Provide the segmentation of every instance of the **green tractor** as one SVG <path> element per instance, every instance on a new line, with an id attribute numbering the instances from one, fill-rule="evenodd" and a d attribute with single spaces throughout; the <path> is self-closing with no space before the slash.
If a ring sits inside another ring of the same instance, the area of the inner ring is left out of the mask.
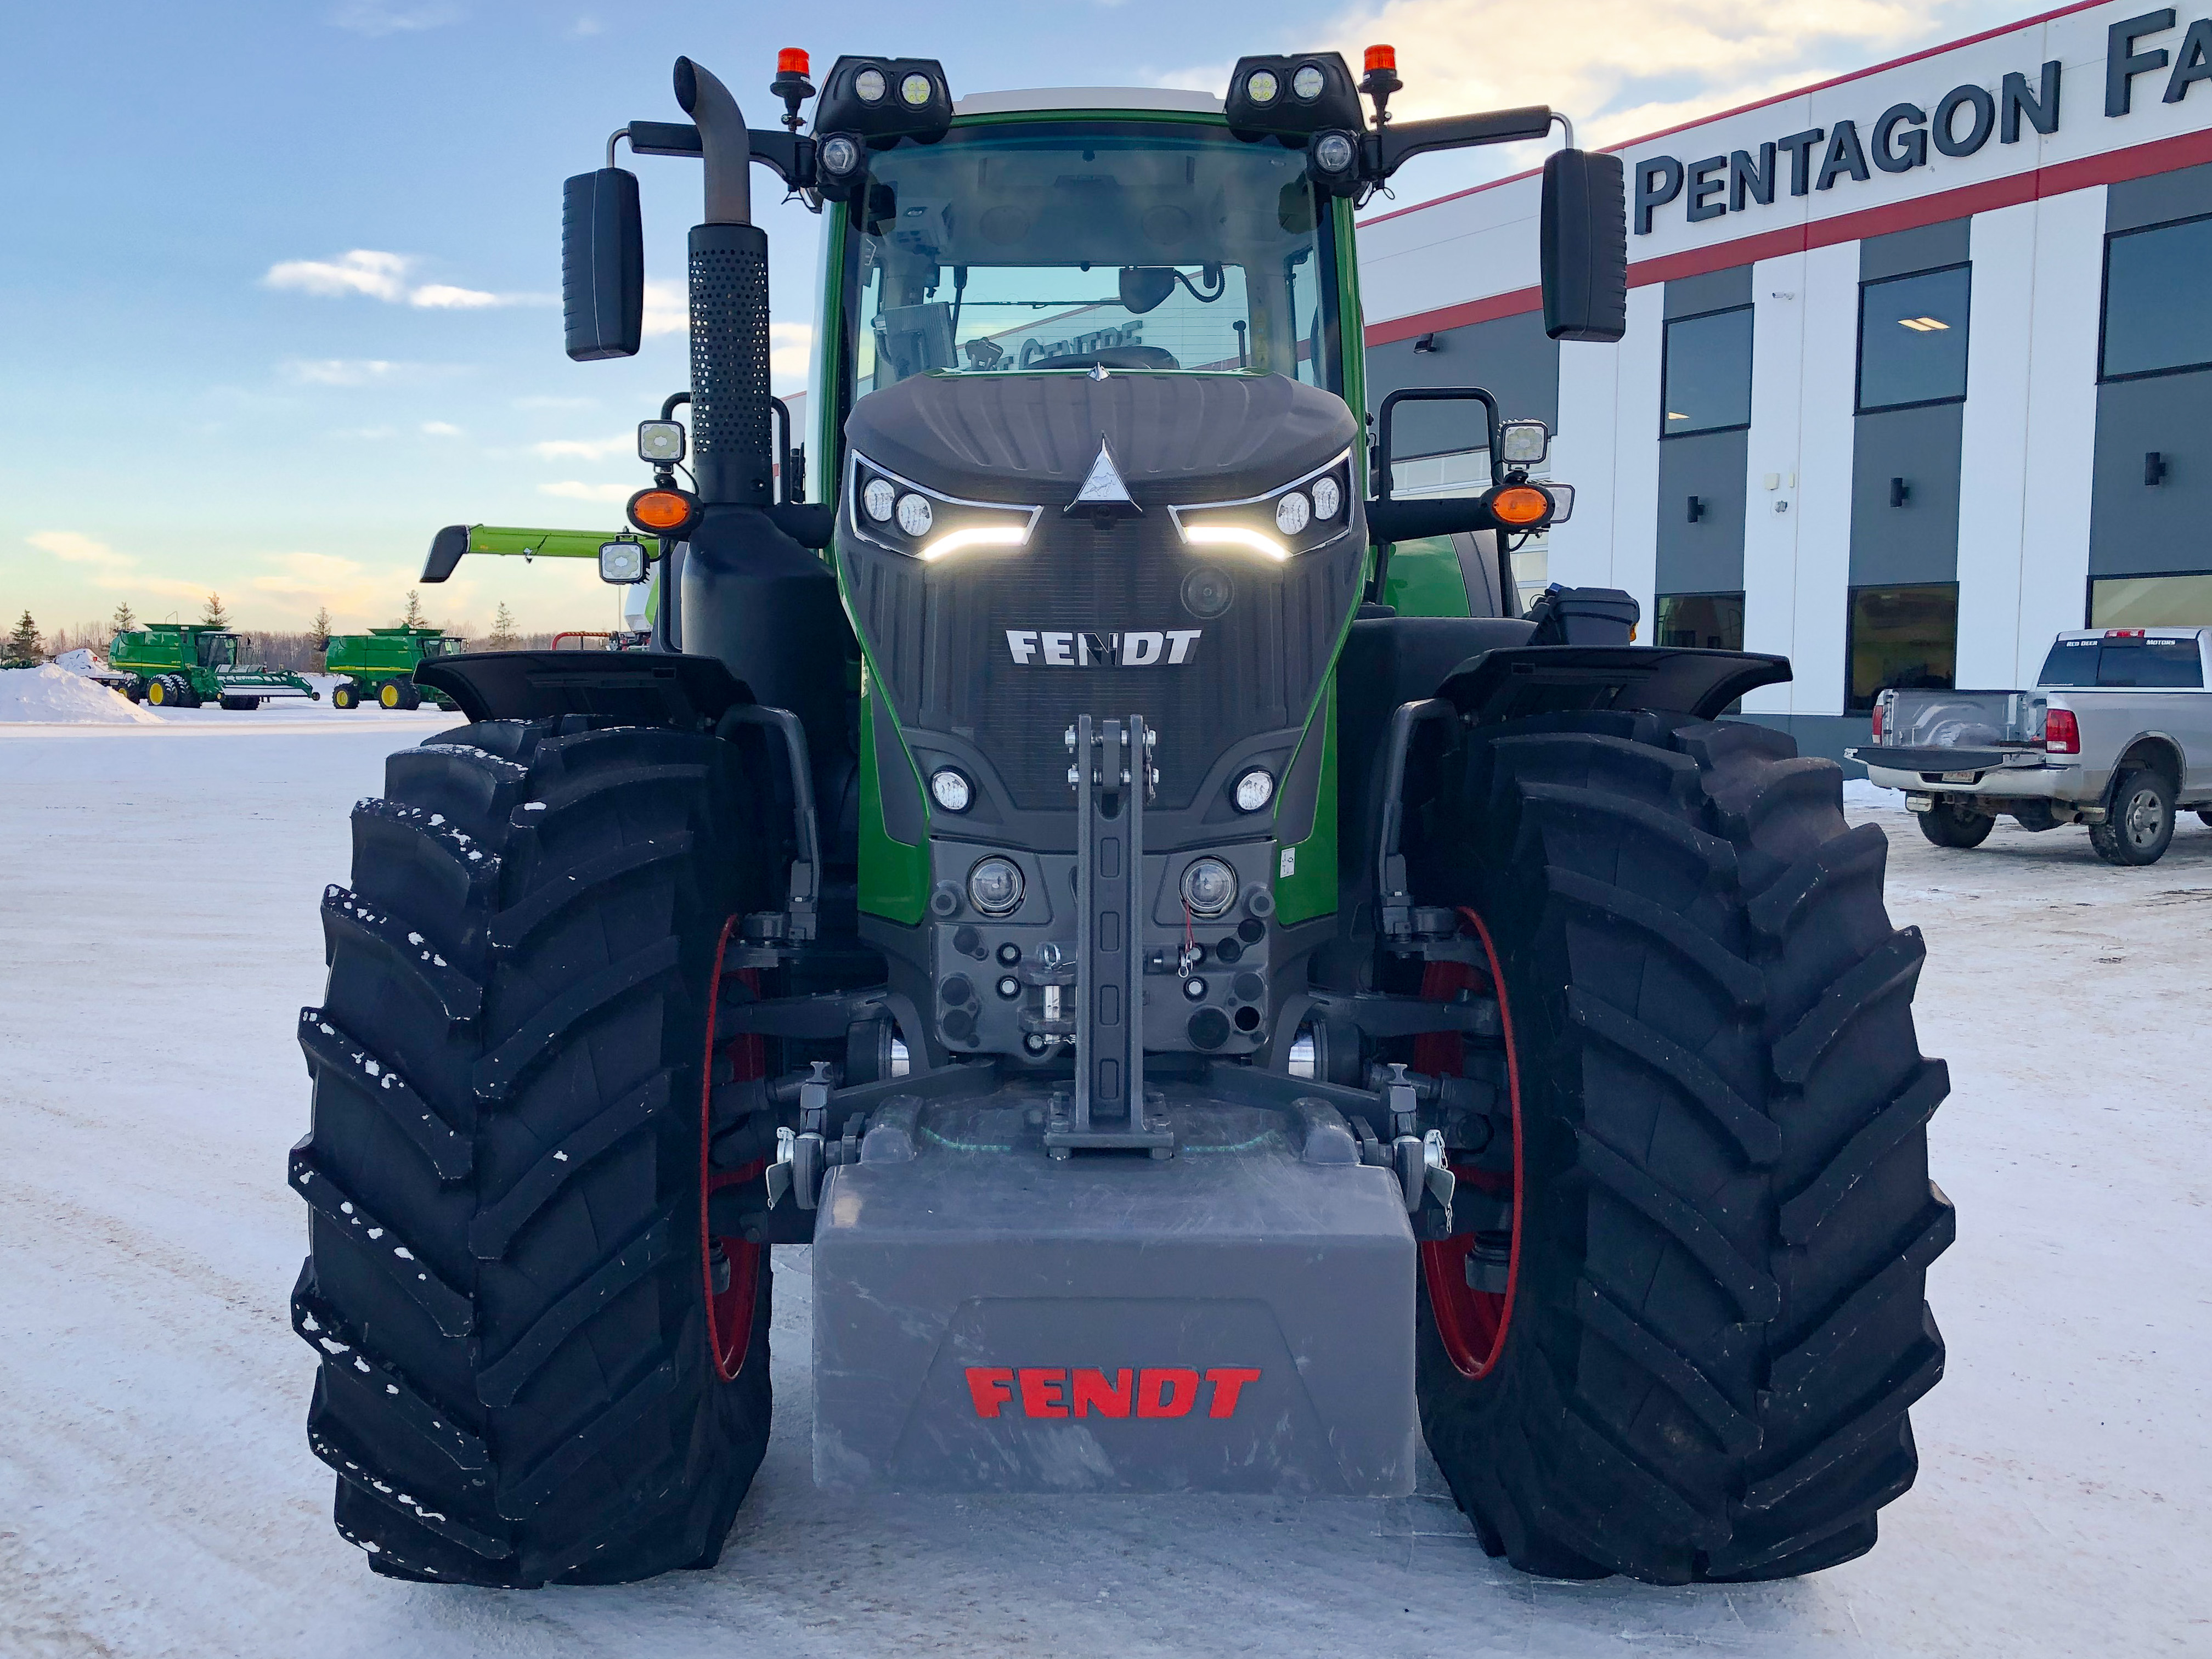
<path id="1" fill-rule="evenodd" d="M 422 663 L 462 652 L 464 642 L 435 627 L 396 626 L 370 629 L 366 634 L 334 635 L 327 642 L 325 659 L 326 672 L 346 677 L 331 693 L 333 708 L 351 710 L 367 701 L 387 710 L 413 711 L 426 701 L 441 710 L 453 710 L 457 706 L 445 693 L 418 684 L 413 676 Z"/>
<path id="2" fill-rule="evenodd" d="M 226 710 L 250 710 L 273 698 L 301 697 L 319 701 L 320 693 L 294 672 L 240 662 L 246 637 L 225 628 L 191 623 L 154 623 L 115 633 L 108 648 L 110 675 L 105 678 L 131 700 L 161 707 L 195 708 L 212 701 Z"/>
<path id="3" fill-rule="evenodd" d="M 702 161 L 705 213 L 690 234 L 690 411 L 641 430 L 655 474 L 601 574 L 658 579 L 651 650 L 467 654 L 422 665 L 466 722 L 390 758 L 384 795 L 354 809 L 352 880 L 324 897 L 329 988 L 299 1029 L 314 1082 L 312 1127 L 289 1162 L 311 1229 L 292 1318 L 320 1358 L 308 1437 L 337 1475 L 336 1522 L 380 1574 L 482 1586 L 618 1582 L 714 1563 L 769 1442 L 771 1247 L 811 1243 L 812 1475 L 830 1490 L 1396 1496 L 1413 1491 L 1425 1443 L 1486 1549 L 1534 1574 L 1677 1583 L 1781 1578 L 1856 1558 L 1917 1468 L 1907 1410 L 1943 1367 L 1923 1283 L 1954 1222 L 1927 1172 L 1925 1124 L 1948 1084 L 1917 1047 L 1911 1006 L 1923 945 L 1885 915 L 1881 830 L 1845 823 L 1838 769 L 1723 711 L 1790 671 L 1778 657 L 1632 644 L 1637 603 L 1617 591 L 1551 589 L 1520 615 L 1510 550 L 1569 507 L 1566 488 L 1534 480 L 1550 435 L 1471 386 L 1449 392 L 1486 424 L 1490 485 L 1456 499 L 1393 495 L 1394 398 L 1367 408 L 1352 209 L 1420 151 L 1546 137 L 1551 110 L 1392 122 L 1388 54 L 1246 57 L 1221 100 L 1175 92 L 954 95 L 933 59 L 841 57 L 818 94 L 792 52 L 771 84 L 786 120 L 752 131 L 719 79 L 678 59 L 679 122 L 630 122 L 631 150 Z M 1618 340 L 1626 315 L 1622 165 L 1569 146 L 1544 166 L 1543 301 L 1555 338 Z M 826 231 L 811 501 L 769 392 L 766 237 L 750 220 L 756 163 L 822 212 Z M 637 185 L 609 161 L 567 182 L 563 254 L 568 353 L 580 362 L 638 349 L 642 275 Z"/>

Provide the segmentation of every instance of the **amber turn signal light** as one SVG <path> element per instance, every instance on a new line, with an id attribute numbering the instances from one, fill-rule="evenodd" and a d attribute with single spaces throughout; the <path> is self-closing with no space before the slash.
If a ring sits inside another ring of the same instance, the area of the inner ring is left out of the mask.
<path id="1" fill-rule="evenodd" d="M 639 491 L 629 499 L 626 511 L 630 523 L 641 531 L 659 536 L 679 536 L 688 530 L 698 517 L 701 505 L 696 497 L 684 491 L 664 488 L 653 488 Z"/>
<path id="2" fill-rule="evenodd" d="M 1540 487 L 1526 484 L 1504 486 L 1490 492 L 1487 501 L 1489 514 L 1499 525 L 1516 529 L 1534 529 L 1547 520 L 1554 508 L 1550 495 Z"/>

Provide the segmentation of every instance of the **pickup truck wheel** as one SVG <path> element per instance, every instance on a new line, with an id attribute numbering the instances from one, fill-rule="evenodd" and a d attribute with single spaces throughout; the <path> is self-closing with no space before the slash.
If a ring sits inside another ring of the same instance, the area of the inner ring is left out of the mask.
<path id="1" fill-rule="evenodd" d="M 1839 769 L 1765 727 L 1610 711 L 1546 715 L 1469 732 L 1442 795 L 1420 808 L 1414 890 L 1459 907 L 1501 972 L 1504 1079 L 1515 1123 L 1512 1232 L 1424 1244 L 1425 1293 L 1417 1297 L 1417 1390 L 1425 1439 L 1486 1549 L 1530 1573 L 1572 1578 L 1619 1572 L 1656 1584 L 1771 1579 L 1820 1571 L 1872 1547 L 1878 1510 L 1911 1486 L 1917 1465 L 1906 1408 L 1942 1376 L 1944 1346 L 1923 1300 L 1925 1268 L 1953 1238 L 1952 1207 L 1927 1176 L 1926 1122 L 1948 1089 L 1946 1067 L 1920 1055 L 1910 1004 L 1924 951 L 1917 932 L 1892 928 L 1881 897 L 1888 842 L 1878 827 L 1845 823 Z M 1425 1040 L 1424 1068 L 1460 1069 Z M 1425 993 L 1449 994 L 1432 965 Z"/>
<path id="2" fill-rule="evenodd" d="M 1977 847 L 1985 841 L 1995 826 L 1995 817 L 1945 802 L 1915 815 L 1926 840 L 1940 847 L 1965 849 Z"/>
<path id="3" fill-rule="evenodd" d="M 652 728 L 576 729 L 573 720 L 465 725 L 390 757 L 384 797 L 355 806 L 352 886 L 328 888 L 322 903 L 331 971 L 323 1006 L 303 1011 L 300 1033 L 314 1083 L 311 1133 L 291 1153 L 291 1186 L 309 1201 L 311 1253 L 293 1296 L 293 1324 L 321 1360 L 307 1421 L 311 1449 L 335 1470 L 337 1528 L 386 1577 L 489 1586 L 620 1583 L 714 1562 L 764 1451 L 769 1428 L 768 1252 L 714 1261 L 703 1235 L 705 1060 L 725 918 L 762 907 L 771 893 L 760 821 L 766 800 L 737 747 L 705 735 Z"/>
<path id="4" fill-rule="evenodd" d="M 2108 863 L 2127 866 L 2149 866 L 2162 857 L 2171 842 L 2176 821 L 2173 787 L 2162 773 L 2141 769 L 2124 775 L 2115 792 L 2106 823 L 2091 826 L 2090 837 L 2094 851 Z"/>

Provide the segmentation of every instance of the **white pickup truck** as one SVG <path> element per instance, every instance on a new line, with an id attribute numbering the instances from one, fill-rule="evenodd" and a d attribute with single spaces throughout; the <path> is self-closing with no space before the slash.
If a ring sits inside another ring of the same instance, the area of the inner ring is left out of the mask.
<path id="1" fill-rule="evenodd" d="M 1972 848 L 1986 838 L 1998 814 L 2008 814 L 2032 831 L 2084 823 L 2098 855 L 2117 865 L 2148 865 L 2163 855 L 2171 840 L 2177 811 L 2191 810 L 2212 823 L 2212 627 L 2071 630 L 2057 637 L 2034 690 L 2005 691 L 1889 690 L 1875 699 L 1871 744 L 1847 750 L 1878 785 L 1904 790 L 1928 840 L 1944 847 Z"/>

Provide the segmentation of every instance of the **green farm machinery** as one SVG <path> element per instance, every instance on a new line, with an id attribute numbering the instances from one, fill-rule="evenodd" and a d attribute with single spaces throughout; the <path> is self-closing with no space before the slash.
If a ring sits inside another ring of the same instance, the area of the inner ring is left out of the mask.
<path id="1" fill-rule="evenodd" d="M 365 634 L 334 635 L 328 641 L 325 658 L 326 672 L 345 677 L 331 692 L 333 708 L 350 710 L 366 702 L 388 710 L 413 710 L 427 701 L 441 711 L 457 707 L 445 693 L 418 684 L 414 674 L 421 664 L 460 653 L 464 642 L 436 628 L 402 625 L 368 629 Z"/>
<path id="2" fill-rule="evenodd" d="M 251 710 L 270 699 L 299 697 L 319 701 L 320 694 L 296 673 L 240 661 L 247 637 L 227 629 L 192 623 L 155 623 L 114 634 L 108 650 L 109 673 L 100 678 L 132 700 L 160 707 L 196 708 L 212 701 L 226 710 Z"/>
<path id="3" fill-rule="evenodd" d="M 1544 472 L 1552 434 L 1473 386 L 1368 398 L 1352 211 L 1419 153 L 1548 136 L 1552 110 L 1393 121 L 1394 55 L 1375 48 L 1360 78 L 1333 52 L 1240 58 L 1223 97 L 1160 90 L 981 94 L 957 103 L 935 59 L 842 56 L 816 94 L 803 52 L 778 63 L 783 121 L 756 131 L 714 74 L 678 60 L 678 121 L 631 121 L 563 197 L 567 351 L 580 362 L 637 352 L 645 278 L 637 184 L 614 148 L 701 163 L 706 209 L 690 236 L 690 382 L 639 435 L 654 477 L 596 553 L 611 583 L 654 578 L 650 649 L 469 653 L 421 665 L 465 722 L 389 759 L 384 794 L 354 807 L 352 878 L 323 896 L 328 990 L 298 1026 L 315 1095 L 289 1170 L 311 1231 L 291 1317 L 319 1359 L 308 1440 L 336 1476 L 336 1523 L 380 1574 L 441 1584 L 610 1583 L 714 1564 L 769 1443 L 772 1247 L 811 1244 L 811 1475 L 831 1491 L 1405 1496 L 1431 1456 L 1486 1550 L 1533 1574 L 1681 1583 L 1784 1578 L 1859 1557 L 1918 1468 L 1908 1413 L 1944 1365 L 1923 1284 L 1954 1224 L 1928 1174 L 1926 1124 L 1948 1085 L 1912 1025 L 1921 937 L 1887 919 L 1881 830 L 1845 822 L 1839 769 L 1727 710 L 1791 671 L 1779 657 L 1634 643 L 1638 602 L 1620 591 L 1553 586 L 1523 612 L 1510 555 L 1572 504 Z M 1547 332 L 1589 353 L 1622 337 L 1627 314 L 1624 168 L 1569 137 L 1544 164 L 1538 269 Z M 750 219 L 757 164 L 825 220 L 807 494 L 769 384 L 767 236 Z M 1407 398 L 1454 402 L 1484 437 L 1486 487 L 1456 497 L 1394 492 L 1393 423 Z M 425 578 L 441 580 L 482 531 L 441 532 Z"/>

